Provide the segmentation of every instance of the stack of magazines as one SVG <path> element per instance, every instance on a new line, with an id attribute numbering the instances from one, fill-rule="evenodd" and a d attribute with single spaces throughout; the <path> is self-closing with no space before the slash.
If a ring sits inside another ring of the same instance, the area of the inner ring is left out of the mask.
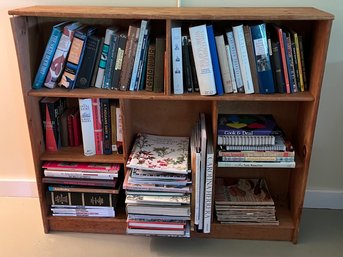
<path id="1" fill-rule="evenodd" d="M 128 215 L 127 224 L 127 233 L 132 234 L 185 237 L 190 237 L 190 203 L 191 181 L 189 177 L 189 166 L 188 162 L 189 154 L 189 137 L 171 137 L 142 134 L 138 134 L 135 141 L 132 151 L 127 164 L 128 168 L 124 183 L 124 189 L 126 189 L 126 207 Z"/>

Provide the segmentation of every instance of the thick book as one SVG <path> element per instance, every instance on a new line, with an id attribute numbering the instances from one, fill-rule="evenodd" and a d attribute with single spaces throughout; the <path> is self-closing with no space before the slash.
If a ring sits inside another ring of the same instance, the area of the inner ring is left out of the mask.
<path id="1" fill-rule="evenodd" d="M 280 135 L 281 131 L 278 127 L 275 120 L 272 115 L 266 114 L 218 114 L 218 135 L 244 135 L 248 136 L 259 135 Z"/>
<path id="2" fill-rule="evenodd" d="M 217 94 L 219 95 L 223 95 L 224 93 L 224 91 L 219 62 L 218 57 L 218 53 L 215 40 L 213 27 L 212 25 L 208 25 L 206 26 L 207 32 L 208 40 L 211 57 L 212 64 L 215 82 Z"/>
<path id="3" fill-rule="evenodd" d="M 219 35 L 215 37 L 216 44 L 218 55 L 221 73 L 224 91 L 226 93 L 232 93 L 233 91 L 232 74 L 231 76 L 229 61 L 231 62 L 231 55 L 229 60 L 228 56 L 223 35 Z"/>
<path id="4" fill-rule="evenodd" d="M 95 27 L 85 27 L 75 32 L 74 36 L 68 57 L 64 72 L 63 73 L 59 85 L 72 90 L 75 86 L 75 82 L 77 79 L 80 69 L 84 54 L 85 48 L 87 41 L 88 37 L 95 33 Z"/>
<path id="5" fill-rule="evenodd" d="M 75 83 L 75 87 L 78 88 L 87 88 L 91 86 L 91 82 L 93 77 L 99 51 L 100 51 L 101 43 L 101 39 L 95 36 L 90 36 L 87 40 L 85 48 L 84 57 L 81 64 L 80 70 Z"/>
<path id="6" fill-rule="evenodd" d="M 175 173 L 180 173 L 187 174 L 189 169 L 188 162 L 188 157 L 189 137 L 181 137 L 161 136 L 146 134 L 138 134 L 136 138 L 130 155 L 126 166 L 130 168 L 142 169 L 168 172 Z"/>
<path id="7" fill-rule="evenodd" d="M 200 95 L 214 95 L 217 93 L 213 69 L 211 56 L 208 39 L 206 25 L 200 25 L 198 26 L 190 27 L 189 30 L 191 40 L 192 48 L 196 70 L 200 91 Z"/>
<path id="8" fill-rule="evenodd" d="M 123 62 L 124 55 L 127 41 L 127 35 L 123 33 L 120 33 L 118 37 L 118 45 L 115 63 L 113 73 L 111 84 L 111 89 L 118 90 L 119 90 L 119 83 L 120 75 L 122 70 Z"/>
<path id="9" fill-rule="evenodd" d="M 87 156 L 91 156 L 96 154 L 94 131 L 92 107 L 92 102 L 91 98 L 86 98 L 88 99 L 79 99 L 79 105 L 81 124 L 82 133 L 83 145 L 84 155 Z"/>
<path id="10" fill-rule="evenodd" d="M 269 51 L 267 39 L 266 28 L 266 24 L 262 23 L 263 24 L 254 25 L 250 27 L 254 50 L 256 66 L 259 84 L 259 92 L 263 94 L 273 93 L 275 92 L 274 87 L 274 82 L 272 68 Z"/>
<path id="11" fill-rule="evenodd" d="M 125 91 L 129 89 L 132 71 L 135 59 L 136 51 L 140 32 L 140 28 L 132 25 L 130 25 L 128 31 L 128 33 L 126 45 L 123 59 L 122 70 L 119 81 L 119 89 Z"/>
<path id="12" fill-rule="evenodd" d="M 183 63 L 182 48 L 182 44 L 181 27 L 175 27 L 171 29 L 172 51 L 172 69 L 173 93 L 176 94 L 183 94 L 184 92 L 183 70 Z"/>
<path id="13" fill-rule="evenodd" d="M 42 58 L 34 80 L 32 86 L 33 89 L 39 89 L 42 87 L 49 69 L 59 42 L 60 38 L 61 38 L 63 29 L 67 22 L 63 22 L 53 26 L 53 27 L 47 44 Z"/>
<path id="14" fill-rule="evenodd" d="M 166 40 L 165 38 L 157 37 L 156 40 L 155 62 L 154 77 L 154 82 L 153 91 L 157 93 L 163 92 L 164 90 L 164 67 L 164 58 L 166 46 Z"/>
<path id="15" fill-rule="evenodd" d="M 79 22 L 74 22 L 65 26 L 64 25 L 63 31 L 53 58 L 50 66 L 49 70 L 45 79 L 44 86 L 50 88 L 54 88 L 57 84 L 64 69 L 67 56 L 74 36 L 75 30 L 79 28 L 82 24 Z"/>
<path id="16" fill-rule="evenodd" d="M 235 44 L 237 52 L 237 55 L 241 72 L 244 89 L 245 94 L 250 94 L 254 93 L 254 88 L 251 71 L 251 67 L 250 67 L 248 54 L 244 34 L 243 25 L 232 26 L 233 31 Z"/>
<path id="17" fill-rule="evenodd" d="M 104 74 L 106 66 L 109 48 L 111 37 L 111 36 L 115 34 L 118 29 L 114 27 L 112 27 L 106 29 L 103 47 L 101 51 L 101 57 L 99 63 L 98 69 L 96 73 L 96 76 L 95 87 L 100 88 L 103 86 Z"/>

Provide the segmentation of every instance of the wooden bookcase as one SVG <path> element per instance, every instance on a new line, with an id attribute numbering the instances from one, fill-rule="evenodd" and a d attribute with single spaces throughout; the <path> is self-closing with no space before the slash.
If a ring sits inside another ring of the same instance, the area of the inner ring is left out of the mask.
<path id="1" fill-rule="evenodd" d="M 216 139 L 217 114 L 221 112 L 234 113 L 272 113 L 296 148 L 296 169 L 241 169 L 216 168 L 216 176 L 241 176 L 250 177 L 265 176 L 277 206 L 277 216 L 280 222 L 279 226 L 263 226 L 221 225 L 214 218 L 210 234 L 191 232 L 193 237 L 280 240 L 286 240 L 296 242 L 298 234 L 309 168 L 318 108 L 333 15 L 313 8 L 136 8 L 48 6 L 34 6 L 9 11 L 16 48 L 31 144 L 43 222 L 45 231 L 75 231 L 126 234 L 126 216 L 124 208 L 118 211 L 116 218 L 93 218 L 53 217 L 49 215 L 45 195 L 46 187 L 42 182 L 42 161 L 52 160 L 126 163 L 135 134 L 139 131 L 164 135 L 190 136 L 192 126 L 198 117 L 198 112 L 204 112 L 212 119 L 213 135 Z M 221 96 L 203 96 L 196 94 L 172 95 L 171 71 L 171 28 L 175 22 L 182 22 L 185 27 L 194 24 L 212 23 L 221 27 L 230 26 L 231 22 L 245 22 L 262 20 L 281 23 L 291 27 L 304 37 L 304 42 L 307 76 L 309 90 L 303 93 L 262 95 L 228 94 Z M 52 25 L 65 20 L 79 20 L 85 23 L 93 24 L 103 29 L 110 25 L 114 24 L 126 27 L 133 22 L 150 18 L 153 30 L 166 37 L 167 65 L 164 93 L 136 92 L 120 92 L 94 88 L 86 89 L 64 90 L 59 88 L 32 90 L 31 85 L 51 31 Z M 39 107 L 39 100 L 45 96 L 76 98 L 96 97 L 118 99 L 123 115 L 123 127 L 124 133 L 123 154 L 104 155 L 89 157 L 84 156 L 81 148 L 65 148 L 55 153 L 45 153 Z"/>

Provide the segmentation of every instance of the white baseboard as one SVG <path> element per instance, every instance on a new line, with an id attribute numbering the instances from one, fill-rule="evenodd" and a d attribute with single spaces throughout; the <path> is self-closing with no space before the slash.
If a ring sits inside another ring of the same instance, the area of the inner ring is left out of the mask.
<path id="1" fill-rule="evenodd" d="M 304 208 L 317 208 L 336 209 L 343 209 L 343 191 L 321 190 L 315 190 L 307 189 L 305 195 L 304 204 Z"/>
<path id="2" fill-rule="evenodd" d="M 0 197 L 38 197 L 38 193 L 36 183 L 36 181 L 32 179 L 0 179 Z"/>

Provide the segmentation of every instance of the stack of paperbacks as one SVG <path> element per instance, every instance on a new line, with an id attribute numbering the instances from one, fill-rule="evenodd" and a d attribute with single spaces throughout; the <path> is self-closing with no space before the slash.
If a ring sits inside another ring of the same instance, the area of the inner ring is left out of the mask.
<path id="1" fill-rule="evenodd" d="M 190 203 L 191 181 L 189 177 L 189 137 L 173 137 L 159 136 L 144 134 L 138 134 L 135 141 L 132 151 L 127 164 L 128 169 L 125 177 L 124 186 L 126 190 L 126 206 L 128 215 L 127 222 L 127 234 L 135 234 L 165 236 L 186 237 L 190 237 Z"/>
<path id="2" fill-rule="evenodd" d="M 264 225 L 278 225 L 279 223 L 276 217 L 274 201 L 271 196 L 264 178 L 251 178 L 247 179 L 239 178 L 216 178 L 215 197 L 215 204 L 217 219 L 220 223 L 227 224 L 231 224 Z"/>
<path id="3" fill-rule="evenodd" d="M 47 197 L 47 201 L 53 216 L 71 216 L 94 217 L 115 217 L 115 209 L 120 189 L 122 184 L 118 176 L 120 168 L 120 164 L 92 163 L 58 162 L 47 162 L 43 163 L 44 173 L 43 183 L 48 184 Z"/>
<path id="4" fill-rule="evenodd" d="M 219 114 L 218 119 L 218 167 L 252 167 L 275 168 L 295 168 L 295 152 L 290 142 L 286 140 L 283 131 L 277 125 L 272 115 L 258 114 L 260 115 L 250 114 Z"/>

